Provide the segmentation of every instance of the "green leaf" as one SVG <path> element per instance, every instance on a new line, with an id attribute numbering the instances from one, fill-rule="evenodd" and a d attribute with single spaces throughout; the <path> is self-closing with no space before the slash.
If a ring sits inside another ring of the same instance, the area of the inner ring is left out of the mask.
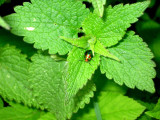
<path id="1" fill-rule="evenodd" d="M 30 85 L 28 81 L 28 73 L 29 61 L 27 61 L 24 55 L 20 54 L 20 51 L 8 45 L 4 47 L 0 47 L 0 69 L 1 67 L 0 76 L 0 93 L 3 98 L 7 98 L 8 99 L 13 100 L 13 99 L 18 102 L 22 102 L 27 105 L 31 106 L 31 105 L 39 107 L 39 106 L 36 101 L 32 94 L 32 90 L 30 89 Z"/>
<path id="2" fill-rule="evenodd" d="M 118 43 L 119 39 L 120 41 L 124 35 L 126 30 L 130 27 L 130 24 L 135 22 L 139 19 L 136 19 L 141 16 L 146 8 L 147 8 L 150 2 L 148 1 L 144 1 L 146 2 L 140 2 L 133 4 L 129 5 L 129 4 L 124 5 L 124 6 L 121 4 L 114 6 L 113 8 L 110 6 L 106 9 L 104 17 L 105 23 L 104 27 L 102 28 L 100 32 L 98 32 L 97 37 L 106 47 L 112 46 Z"/>
<path id="3" fill-rule="evenodd" d="M 97 70 L 96 71 L 92 78 L 94 82 L 96 85 L 97 91 L 106 91 L 119 93 L 124 95 L 124 93 L 125 95 L 127 91 L 127 87 L 125 86 L 121 86 L 117 84 L 113 81 L 112 80 L 108 80 L 104 74 L 101 74 L 101 73 L 99 69 Z"/>
<path id="4" fill-rule="evenodd" d="M 10 26 L 5 22 L 1 16 L 0 17 L 0 26 L 6 29 L 7 30 L 11 29 L 10 28 Z"/>
<path id="5" fill-rule="evenodd" d="M 0 47 L 3 47 L 8 44 L 12 46 L 16 46 L 16 48 L 20 49 L 22 53 L 26 54 L 28 57 L 32 56 L 36 51 L 37 53 L 36 49 L 33 48 L 33 45 L 25 43 L 22 38 L 23 37 L 19 37 L 10 33 L 10 31 L 7 31 L 3 29 L 1 30 L 0 31 Z"/>
<path id="6" fill-rule="evenodd" d="M 66 74 L 65 72 L 66 70 L 67 65 L 66 62 L 62 61 L 61 62 L 57 62 L 49 56 L 42 55 L 38 54 L 37 54 L 32 57 L 32 63 L 29 70 L 30 74 L 30 78 L 29 81 L 31 82 L 34 94 L 36 97 L 39 104 L 41 104 L 52 113 L 54 113 L 54 114 L 58 120 L 65 120 L 67 114 L 70 114 L 67 108 L 66 102 L 67 96 L 67 83 L 65 78 Z"/>
<path id="7" fill-rule="evenodd" d="M 144 111 L 145 107 L 144 107 L 132 99 L 117 93 L 111 92 L 101 92 L 100 97 L 99 95 L 98 100 L 97 102 L 99 106 L 101 114 L 102 120 L 125 120 L 123 119 L 130 120 L 134 120 Z M 73 119 L 76 120 L 98 120 L 96 119 L 96 115 L 94 109 L 95 108 L 89 108 L 86 113 L 82 114 L 82 116 L 79 115 Z"/>
<path id="8" fill-rule="evenodd" d="M 40 113 L 41 112 L 35 109 L 29 108 L 20 104 L 14 104 L 14 106 L 12 107 L 8 106 L 10 107 L 5 107 L 2 109 L 0 109 L 0 119 L 3 120 L 36 120 L 38 117 L 39 119 Z"/>
<path id="9" fill-rule="evenodd" d="M 85 56 L 85 52 L 87 52 L 83 49 L 78 48 L 74 47 L 72 51 L 70 52 L 68 57 L 67 60 L 69 62 L 68 75 L 67 79 L 68 85 L 68 94 L 69 98 L 75 95 L 78 91 L 80 89 L 87 83 L 88 79 L 91 79 L 91 77 L 94 72 L 97 68 L 99 64 L 100 58 L 98 54 L 94 54 L 96 55 L 90 60 L 92 61 L 87 62 L 86 63 L 84 58 Z"/>
<path id="10" fill-rule="evenodd" d="M 0 7 L 5 1 L 7 0 L 0 0 Z"/>
<path id="11" fill-rule="evenodd" d="M 60 38 L 72 44 L 72 45 L 86 49 L 88 46 L 89 48 L 88 41 L 90 38 L 89 36 L 83 36 L 79 38 L 68 38 L 61 36 Z"/>
<path id="12" fill-rule="evenodd" d="M 118 41 L 120 41 L 124 35 L 126 30 L 130 27 L 130 24 L 136 22 L 138 17 L 140 17 L 145 9 L 148 7 L 149 3 L 149 1 L 144 1 L 146 2 L 141 2 L 129 5 L 129 4 L 124 5 L 124 6 L 121 4 L 114 6 L 113 9 L 110 5 L 105 11 L 104 14 L 103 21 L 96 15 L 92 14 L 84 21 L 82 26 L 84 31 L 86 34 L 96 38 L 98 40 L 106 47 L 109 47 L 114 45 L 118 43 Z"/>
<path id="13" fill-rule="evenodd" d="M 15 13 L 5 17 L 5 19 L 12 28 L 12 32 L 17 35 L 24 36 L 24 40 L 29 43 L 34 43 L 35 48 L 44 50 L 49 49 L 49 53 L 54 54 L 58 52 L 59 54 L 63 55 L 67 53 L 72 47 L 71 45 L 59 38 L 61 37 L 58 36 L 63 36 L 69 38 L 74 38 L 76 37 L 82 22 L 88 14 L 89 10 L 85 8 L 85 4 L 84 6 L 80 1 L 70 0 L 44 0 L 31 0 L 31 3 L 28 2 L 24 2 L 23 6 L 19 6 L 15 7 Z"/>
<path id="14" fill-rule="evenodd" d="M 114 61 L 114 60 L 103 57 L 101 57 L 101 59 L 100 68 L 102 73 L 106 73 L 107 78 L 111 79 L 113 78 L 115 82 L 122 86 L 123 82 L 127 87 L 131 88 L 135 88 L 136 87 L 141 90 L 145 90 L 152 93 L 155 91 L 154 84 L 152 80 L 152 78 L 154 78 L 156 74 L 154 67 L 155 67 L 155 63 L 151 60 L 153 57 L 153 55 L 150 50 L 147 46 L 146 43 L 142 42 L 142 39 L 138 36 L 134 35 L 134 33 L 133 32 L 129 32 L 124 38 L 122 42 L 116 46 L 112 47 L 114 48 L 109 48 L 109 51 L 120 59 L 121 62 Z"/>
<path id="15" fill-rule="evenodd" d="M 150 111 L 144 112 L 151 117 L 158 119 L 160 119 L 160 100 L 159 98 L 158 102 L 152 111 Z"/>
<path id="16" fill-rule="evenodd" d="M 38 120 L 57 120 L 53 114 L 49 112 L 46 113 L 39 118 Z"/>
<path id="17" fill-rule="evenodd" d="M 0 109 L 2 109 L 4 105 L 3 101 L 0 97 Z"/>
<path id="18" fill-rule="evenodd" d="M 98 39 L 95 45 L 95 52 L 105 57 L 107 57 L 115 60 L 120 61 L 117 57 L 112 54 L 101 44 L 99 40 Z"/>
<path id="19" fill-rule="evenodd" d="M 92 3 L 94 8 L 94 12 L 99 16 L 102 17 L 104 12 L 104 5 L 106 4 L 106 0 L 90 0 Z"/>
<path id="20" fill-rule="evenodd" d="M 87 85 L 86 85 L 81 89 L 80 89 L 74 98 L 74 99 L 76 106 L 74 109 L 74 112 L 77 112 L 80 107 L 81 109 L 84 108 L 85 104 L 89 104 L 90 102 L 90 98 L 94 96 L 94 91 L 96 91 L 96 87 L 94 83 L 92 81 L 88 81 Z"/>

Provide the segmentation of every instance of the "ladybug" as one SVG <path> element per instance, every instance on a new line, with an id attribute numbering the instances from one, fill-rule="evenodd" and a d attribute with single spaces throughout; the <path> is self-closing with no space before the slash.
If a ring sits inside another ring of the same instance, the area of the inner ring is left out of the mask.
<path id="1" fill-rule="evenodd" d="M 88 62 L 92 59 L 93 55 L 91 50 L 87 50 L 85 53 L 85 62 Z"/>

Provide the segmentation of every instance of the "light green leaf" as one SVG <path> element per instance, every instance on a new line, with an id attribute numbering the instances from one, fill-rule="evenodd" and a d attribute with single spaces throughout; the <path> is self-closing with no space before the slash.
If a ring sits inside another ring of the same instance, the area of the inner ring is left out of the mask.
<path id="1" fill-rule="evenodd" d="M 46 113 L 39 118 L 38 120 L 57 120 L 53 114 L 49 112 Z"/>
<path id="2" fill-rule="evenodd" d="M 90 12 L 85 7 L 80 1 L 70 0 L 31 0 L 31 3 L 27 2 L 23 2 L 23 6 L 18 6 L 14 9 L 16 13 L 10 15 L 5 17 L 5 19 L 12 28 L 12 32 L 17 35 L 22 36 L 24 36 L 24 40 L 29 43 L 34 43 L 34 47 L 38 49 L 46 50 L 49 49 L 49 53 L 54 54 L 58 52 L 58 53 L 62 55 L 66 54 L 69 50 L 71 50 L 72 46 L 66 42 L 62 40 L 59 36 L 63 36 L 69 38 L 74 38 L 76 37 L 82 22 L 88 14 Z"/>
<path id="3" fill-rule="evenodd" d="M 8 45 L 4 47 L 0 47 L 0 69 L 1 67 L 0 76 L 0 93 L 3 98 L 7 98 L 8 99 L 13 100 L 13 99 L 18 102 L 23 102 L 23 103 L 28 105 L 31 106 L 31 105 L 39 107 L 39 106 L 36 101 L 32 94 L 32 90 L 30 89 L 30 85 L 28 81 L 28 73 L 29 61 L 27 61 L 24 55 L 20 54 L 20 51 L 16 49 L 14 48 L 16 47 L 11 47 Z"/>
<path id="4" fill-rule="evenodd" d="M 98 67 L 100 58 L 98 54 L 95 54 L 93 58 L 89 62 L 85 62 L 85 52 L 87 52 L 83 49 L 78 48 L 74 47 L 72 51 L 70 52 L 68 57 L 67 60 L 69 62 L 68 75 L 67 79 L 68 85 L 68 93 L 69 98 L 75 95 L 78 91 L 80 89 L 87 83 L 88 79 L 91 79 L 91 77 L 94 72 L 97 68 Z"/>
<path id="5" fill-rule="evenodd" d="M 96 87 L 94 83 L 92 81 L 88 81 L 87 85 L 86 85 L 81 89 L 79 90 L 74 99 L 76 106 L 74 109 L 74 112 L 77 112 L 80 107 L 81 109 L 84 108 L 85 104 L 89 104 L 90 102 L 90 98 L 94 96 L 94 91 L 96 91 Z"/>
<path id="6" fill-rule="evenodd" d="M 104 5 L 106 4 L 106 0 L 90 0 L 92 3 L 94 8 L 94 12 L 99 16 L 102 17 L 104 12 Z"/>
<path id="7" fill-rule="evenodd" d="M 150 111 L 144 112 L 151 117 L 158 119 L 160 119 L 160 100 L 159 98 L 158 102 L 152 111 Z"/>
<path id="8" fill-rule="evenodd" d="M 87 19 L 86 18 L 82 25 L 83 29 L 83 30 L 86 34 L 96 38 L 98 40 L 106 47 L 109 47 L 114 45 L 118 43 L 118 41 L 120 41 L 124 35 L 126 30 L 130 27 L 130 24 L 136 22 L 138 17 L 140 17 L 145 9 L 148 7 L 149 3 L 149 1 L 144 1 L 146 2 L 141 2 L 129 5 L 129 4 L 124 5 L 124 6 L 121 4 L 114 6 L 113 8 L 110 6 L 105 10 L 103 20 L 96 15 L 94 14 L 90 14 Z"/>
<path id="9" fill-rule="evenodd" d="M 152 78 L 154 78 L 156 74 L 154 67 L 155 67 L 155 63 L 151 60 L 153 57 L 153 55 L 150 50 L 147 46 L 146 43 L 144 43 L 140 37 L 135 35 L 134 34 L 133 32 L 129 32 L 124 38 L 122 42 L 116 46 L 112 47 L 114 48 L 109 48 L 109 51 L 113 54 L 117 56 L 120 60 L 121 62 L 114 61 L 114 60 L 103 57 L 101 57 L 101 63 L 100 68 L 102 73 L 106 73 L 107 78 L 111 79 L 115 79 L 113 80 L 120 85 L 121 85 L 124 83 L 127 87 L 131 88 L 135 88 L 136 87 L 141 90 L 145 90 L 152 93 L 155 91 L 154 84 Z"/>
<path id="10" fill-rule="evenodd" d="M 77 112 L 79 108 L 83 108 L 85 105 L 89 103 L 91 97 L 93 97 L 93 93 L 95 90 L 95 85 L 91 82 L 90 82 L 80 90 L 74 93 L 76 94 L 73 99 L 72 97 L 68 98 L 68 94 L 67 89 L 68 84 L 66 80 L 67 64 L 66 62 L 62 61 L 57 62 L 49 56 L 41 55 L 39 54 L 32 57 L 32 59 L 33 63 L 31 64 L 30 71 L 30 81 L 32 84 L 33 92 L 34 92 L 39 103 L 41 104 L 48 110 L 55 115 L 58 120 L 65 120 L 67 116 L 69 118 L 70 118 L 72 114 L 72 112 Z"/>
<path id="11" fill-rule="evenodd" d="M 95 52 L 105 57 L 107 57 L 115 60 L 120 61 L 117 57 L 112 54 L 101 44 L 99 40 L 98 39 L 95 45 Z"/>
<path id="12" fill-rule="evenodd" d="M 18 104 L 14 104 L 14 106 L 12 107 L 8 106 L 10 107 L 5 107 L 2 109 L 0 109 L 0 120 L 36 120 L 38 117 L 39 119 L 40 113 L 41 112 L 35 109 L 29 108 L 25 106 Z"/>
<path id="13" fill-rule="evenodd" d="M 66 62 L 62 61 L 57 62 L 49 56 L 47 56 L 38 54 L 34 56 L 33 55 L 32 60 L 33 62 L 29 70 L 30 74 L 30 78 L 29 81 L 31 82 L 34 94 L 36 97 L 39 104 L 41 104 L 52 113 L 54 113 L 54 114 L 58 120 L 65 120 L 67 114 L 71 114 L 67 109 L 66 101 L 67 97 L 67 83 L 65 79 L 65 77 L 66 73 L 65 73 L 67 65 Z"/>
<path id="14" fill-rule="evenodd" d="M 146 8 L 147 8 L 150 2 L 148 1 L 144 1 L 146 2 L 140 2 L 133 4 L 129 5 L 129 4 L 124 5 L 124 6 L 121 4 L 114 6 L 113 8 L 110 6 L 106 9 L 104 17 L 105 23 L 104 27 L 99 31 L 97 35 L 96 35 L 103 44 L 104 45 L 107 47 L 113 46 L 113 45 L 117 44 L 119 40 L 121 40 L 124 35 L 126 30 L 130 27 L 130 24 L 135 22 L 139 19 L 136 19 L 141 16 Z"/>
<path id="15" fill-rule="evenodd" d="M 10 26 L 5 22 L 1 16 L 0 17 L 0 26 L 8 30 L 10 29 Z"/>
<path id="16" fill-rule="evenodd" d="M 117 93 L 111 92 L 101 92 L 100 96 L 98 98 L 98 102 L 97 102 L 99 106 L 101 114 L 102 120 L 134 120 L 144 111 L 145 107 L 144 107 L 132 99 Z M 85 113 L 80 116 L 80 115 L 74 118 L 74 120 L 97 120 L 94 108 L 91 108 L 86 111 L 89 111 Z"/>
<path id="17" fill-rule="evenodd" d="M 68 38 L 61 36 L 60 38 L 72 44 L 72 45 L 86 49 L 88 46 L 89 48 L 88 41 L 90 38 L 89 36 L 83 36 L 79 38 Z"/>

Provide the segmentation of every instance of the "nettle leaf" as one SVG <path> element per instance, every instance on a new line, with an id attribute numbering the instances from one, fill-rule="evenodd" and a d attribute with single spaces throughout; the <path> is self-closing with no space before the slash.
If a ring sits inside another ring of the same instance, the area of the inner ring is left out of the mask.
<path id="1" fill-rule="evenodd" d="M 120 41 L 124 35 L 126 30 L 130 27 L 130 24 L 135 22 L 137 21 L 137 17 L 140 17 L 145 9 L 148 7 L 149 3 L 149 1 L 144 1 L 146 2 L 140 2 L 133 4 L 129 5 L 129 4 L 124 5 L 124 6 L 121 4 L 114 6 L 113 8 L 110 6 L 105 10 L 103 20 L 96 15 L 93 14 L 89 15 L 87 19 L 86 18 L 82 25 L 83 29 L 86 34 L 86 35 L 90 35 L 96 37 L 97 40 L 101 40 L 100 41 L 105 47 L 109 47 L 114 45 L 118 43 L 118 41 Z"/>
<path id="2" fill-rule="evenodd" d="M 42 105 L 48 110 L 55 115 L 58 120 L 65 120 L 67 117 L 70 118 L 72 114 L 72 112 L 77 112 L 79 108 L 83 108 L 85 104 L 89 103 L 91 97 L 93 97 L 93 93 L 95 90 L 95 86 L 92 82 L 88 82 L 88 84 L 81 89 L 74 97 L 75 98 L 69 97 L 68 98 L 67 85 L 66 77 L 67 73 L 67 62 L 62 61 L 56 62 L 55 60 L 48 56 L 38 54 L 32 57 L 32 59 L 33 63 L 31 64 L 30 71 L 30 82 L 32 83 L 32 87 L 38 102 Z"/>
<path id="3" fill-rule="evenodd" d="M 159 99 L 157 104 L 156 105 L 153 110 L 145 112 L 145 113 L 151 117 L 158 119 L 160 119 L 160 99 Z"/>
<path id="4" fill-rule="evenodd" d="M 89 36 L 83 36 L 79 38 L 67 38 L 63 36 L 60 37 L 60 38 L 72 44 L 72 45 L 86 49 L 88 46 L 89 48 L 88 41 L 90 38 Z"/>
<path id="5" fill-rule="evenodd" d="M 90 0 L 92 3 L 94 8 L 94 12 L 99 16 L 102 17 L 104 12 L 104 5 L 106 4 L 106 0 Z"/>
<path id="6" fill-rule="evenodd" d="M 32 91 L 29 86 L 30 86 L 29 82 L 28 81 L 28 73 L 29 61 L 26 60 L 26 56 L 22 55 L 19 50 L 15 49 L 15 47 L 12 47 L 8 45 L 4 47 L 0 47 L 0 69 L 1 67 L 0 76 L 0 93 L 3 98 L 7 98 L 8 99 L 13 100 L 13 99 L 18 102 L 23 102 L 23 103 L 28 105 L 31 106 L 31 105 L 39 107 L 37 106 L 39 106 L 36 101 L 32 94 Z"/>
<path id="7" fill-rule="evenodd" d="M 95 49 L 94 49 L 96 53 L 97 53 L 105 57 L 108 57 L 113 59 L 119 61 L 119 59 L 108 51 L 100 42 L 101 41 L 97 40 L 95 45 Z"/>
<path id="8" fill-rule="evenodd" d="M 13 106 L 13 103 L 11 108 L 11 106 L 5 107 L 2 109 L 0 109 L 0 119 L 3 120 L 37 120 L 39 117 L 41 112 L 40 111 L 35 109 L 29 108 L 20 104 L 14 104 Z"/>
<path id="9" fill-rule="evenodd" d="M 49 49 L 49 53 L 54 54 L 58 52 L 58 53 L 62 55 L 66 54 L 69 50 L 71 50 L 72 46 L 66 42 L 62 40 L 59 36 L 63 36 L 65 37 L 72 38 L 76 37 L 82 22 L 88 14 L 89 10 L 84 7 L 86 6 L 81 3 L 83 2 L 72 0 L 41 0 L 31 0 L 31 3 L 27 2 L 24 2 L 23 6 L 18 6 L 14 9 L 16 13 L 10 15 L 5 17 L 5 19 L 12 28 L 12 32 L 17 35 L 24 36 L 24 41 L 28 42 L 29 43 L 34 43 L 34 47 L 40 49 L 44 50 Z"/>
<path id="10" fill-rule="evenodd" d="M 100 58 L 98 54 L 95 54 L 93 58 L 92 57 L 91 61 L 85 62 L 85 52 L 87 52 L 83 49 L 79 49 L 81 48 L 74 47 L 72 51 L 70 52 L 68 57 L 67 60 L 69 62 L 68 75 L 67 79 L 68 85 L 68 93 L 69 98 L 75 95 L 79 89 L 80 89 L 87 83 L 88 79 L 91 79 L 91 77 L 94 72 L 97 68 L 99 64 Z"/>
<path id="11" fill-rule="evenodd" d="M 87 85 L 86 85 L 81 89 L 80 89 L 74 98 L 74 99 L 76 106 L 74 109 L 74 112 L 77 112 L 80 107 L 81 109 L 84 108 L 85 104 L 89 104 L 90 102 L 90 98 L 94 96 L 94 91 L 96 91 L 96 87 L 94 83 L 92 82 L 94 81 L 88 81 Z"/>
<path id="12" fill-rule="evenodd" d="M 8 30 L 10 29 L 10 26 L 5 22 L 1 16 L 0 17 L 0 26 Z"/>
<path id="13" fill-rule="evenodd" d="M 39 118 L 38 120 L 58 120 L 56 118 L 52 113 L 48 112 L 46 113 Z"/>
<path id="14" fill-rule="evenodd" d="M 109 48 L 109 51 L 120 59 L 120 62 L 116 61 L 113 60 L 108 58 L 102 57 L 101 58 L 100 68 L 102 73 L 106 73 L 107 78 L 111 79 L 113 78 L 115 82 L 122 86 L 123 83 L 127 86 L 131 88 L 135 88 L 135 85 L 138 89 L 143 90 L 145 90 L 152 93 L 155 91 L 154 84 L 152 80 L 152 78 L 154 78 L 156 74 L 154 67 L 155 67 L 155 63 L 151 60 L 153 57 L 153 55 L 150 50 L 147 46 L 146 43 L 142 42 L 142 39 L 138 36 L 134 35 L 134 32 L 129 32 L 124 38 L 122 42 L 116 46 L 112 47 L 114 48 Z"/>
<path id="15" fill-rule="evenodd" d="M 100 96 L 98 98 L 97 104 L 98 104 L 101 114 L 102 120 L 125 120 L 123 119 L 130 120 L 134 120 L 144 111 L 145 107 L 144 107 L 132 99 L 122 95 L 118 93 L 112 92 L 101 92 Z M 94 108 L 89 108 L 88 111 L 90 112 L 86 112 L 80 116 L 80 115 L 74 118 L 74 120 L 97 120 Z"/>
<path id="16" fill-rule="evenodd" d="M 33 55 L 32 60 L 33 62 L 29 70 L 30 73 L 30 77 L 29 81 L 31 82 L 34 94 L 36 97 L 38 102 L 41 104 L 52 113 L 54 113 L 54 114 L 58 120 L 65 120 L 66 116 L 67 116 L 67 106 L 65 103 L 67 98 L 67 84 L 65 78 L 66 73 L 65 72 L 67 66 L 66 62 L 62 61 L 63 62 L 58 62 L 54 61 L 51 57 L 38 54 L 34 56 Z M 71 114 L 72 113 L 68 113 L 69 114 Z"/>

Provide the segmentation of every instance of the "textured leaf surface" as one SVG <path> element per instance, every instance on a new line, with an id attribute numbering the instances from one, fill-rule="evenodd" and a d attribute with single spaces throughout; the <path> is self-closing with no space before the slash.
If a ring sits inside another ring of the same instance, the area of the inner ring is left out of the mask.
<path id="1" fill-rule="evenodd" d="M 80 107 L 81 109 L 84 108 L 85 104 L 89 104 L 90 102 L 90 98 L 94 96 L 94 91 L 96 91 L 96 87 L 94 83 L 92 81 L 88 81 L 87 85 L 86 85 L 81 89 L 79 91 L 76 95 L 74 99 L 76 106 L 74 109 L 74 112 L 77 112 Z"/>
<path id="2" fill-rule="evenodd" d="M 2 109 L 0 109 L 0 119 L 3 120 L 36 120 L 38 117 L 39 119 L 40 113 L 41 112 L 35 109 L 32 109 L 25 106 L 23 106 L 19 104 L 16 104 L 12 107 L 5 107 Z"/>
<path id="3" fill-rule="evenodd" d="M 65 74 L 66 67 L 66 62 L 58 62 L 54 61 L 51 57 L 38 54 L 33 57 L 32 58 L 33 63 L 31 65 L 30 70 L 29 68 L 30 74 L 30 81 L 32 84 L 33 91 L 35 94 L 37 98 L 37 101 L 41 104 L 51 112 L 54 113 L 54 114 L 58 120 L 65 120 L 67 112 L 68 112 L 66 107 L 67 107 L 65 103 L 67 97 L 67 93 L 66 88 L 67 86 L 64 75 L 65 77 L 66 73 Z M 68 114 L 70 114 L 69 112 Z"/>
<path id="4" fill-rule="evenodd" d="M 0 47 L 0 69 L 1 67 L 0 76 L 0 94 L 5 98 L 7 98 L 11 100 L 13 99 L 18 102 L 23 102 L 24 104 L 37 106 L 37 104 L 34 97 L 32 95 L 32 90 L 28 87 L 30 86 L 28 81 L 28 71 L 29 63 L 26 59 L 24 55 L 20 54 L 20 51 L 14 48 L 15 47 L 6 46 L 4 47 Z"/>
<path id="5" fill-rule="evenodd" d="M 144 1 L 146 2 L 141 2 L 129 5 L 129 4 L 124 5 L 124 6 L 121 4 L 114 6 L 113 9 L 110 5 L 105 11 L 104 13 L 103 22 L 98 16 L 94 15 L 90 15 L 83 23 L 83 29 L 86 34 L 89 35 L 96 37 L 96 39 L 100 40 L 102 44 L 106 47 L 109 47 L 114 45 L 118 43 L 119 39 L 120 41 L 124 35 L 126 30 L 130 27 L 130 24 L 135 22 L 137 21 L 137 17 L 141 16 L 143 12 L 147 7 L 149 3 L 148 1 Z"/>
<path id="6" fill-rule="evenodd" d="M 54 53 L 65 54 L 71 49 L 71 45 L 59 38 L 61 37 L 58 36 L 64 36 L 69 38 L 76 37 L 77 37 L 78 30 L 81 26 L 81 23 L 88 14 L 89 12 L 85 7 L 80 1 L 68 0 L 31 0 L 31 3 L 26 2 L 22 5 L 24 6 L 19 6 L 15 7 L 15 13 L 5 17 L 5 19 L 9 24 L 12 28 L 12 32 L 17 35 L 24 36 L 24 40 L 29 43 L 34 43 L 35 48 L 41 49 L 44 50 L 49 49 L 49 52 L 53 54 Z"/>
<path id="7" fill-rule="evenodd" d="M 10 26 L 3 20 L 1 16 L 0 17 L 0 26 L 8 30 L 10 29 Z"/>
<path id="8" fill-rule="evenodd" d="M 83 49 L 77 48 L 75 47 L 69 54 L 68 58 L 67 59 L 69 63 L 68 74 L 67 80 L 68 84 L 68 88 L 69 98 L 72 96 L 74 96 L 78 91 L 80 89 L 87 83 L 88 79 L 91 79 L 91 77 L 94 72 L 97 68 L 98 67 L 100 58 L 98 54 L 94 54 L 96 55 L 90 60 L 92 61 L 86 62 L 85 61 L 85 52 L 87 52 Z"/>
<path id="9" fill-rule="evenodd" d="M 132 99 L 129 98 L 120 94 L 112 92 L 101 92 L 101 94 L 98 98 L 98 103 L 102 117 L 102 120 L 125 120 L 123 119 L 130 120 L 134 120 L 144 111 L 145 107 L 144 107 Z M 96 117 L 95 113 L 94 108 L 90 108 L 89 111 L 90 112 L 85 113 L 81 116 L 76 116 L 78 117 L 73 120 L 97 120 Z"/>
<path id="10" fill-rule="evenodd" d="M 152 111 L 147 111 L 146 114 L 154 118 L 159 119 L 160 119 L 160 100 L 159 98 L 158 102 L 155 107 Z"/>
<path id="11" fill-rule="evenodd" d="M 94 12 L 99 16 L 102 17 L 103 15 L 104 10 L 104 6 L 106 2 L 106 0 L 90 0 L 92 3 L 94 8 Z"/>
<path id="12" fill-rule="evenodd" d="M 102 73 L 106 73 L 106 76 L 110 79 L 114 78 L 114 81 L 120 85 L 122 85 L 124 82 L 125 84 L 125 85 L 131 88 L 134 88 L 135 86 L 139 89 L 148 91 L 152 93 L 155 91 L 154 84 L 152 80 L 152 78 L 154 78 L 156 73 L 154 69 L 155 65 L 153 61 L 151 60 L 153 57 L 153 55 L 150 50 L 140 37 L 136 36 L 133 32 L 129 32 L 128 35 L 126 35 L 124 39 L 121 43 L 114 47 L 113 48 L 109 48 L 109 51 L 120 59 L 120 62 L 114 61 L 114 60 L 103 57 L 101 57 L 101 64 L 100 66 Z"/>

